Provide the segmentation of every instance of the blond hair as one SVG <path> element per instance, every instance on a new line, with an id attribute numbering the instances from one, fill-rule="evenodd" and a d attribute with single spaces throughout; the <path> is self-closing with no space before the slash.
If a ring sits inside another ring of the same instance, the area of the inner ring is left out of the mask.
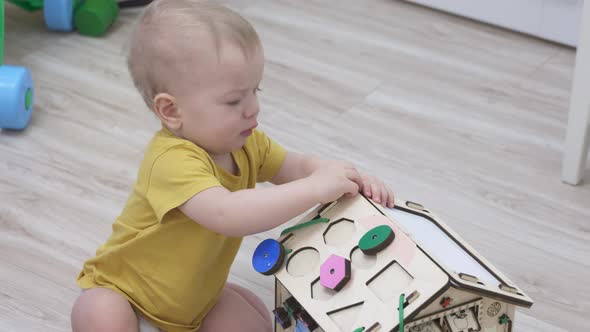
<path id="1" fill-rule="evenodd" d="M 207 45 L 199 45 L 199 42 L 210 43 L 207 39 L 212 39 L 218 58 L 223 42 L 230 42 L 239 47 L 247 58 L 251 57 L 261 45 L 258 35 L 250 23 L 238 14 L 226 7 L 201 0 L 156 0 L 146 7 L 140 18 L 131 39 L 127 62 L 131 76 L 135 85 L 149 108 L 153 108 L 153 99 L 158 93 L 170 92 L 172 79 L 187 71 L 190 61 L 195 55 L 194 49 Z"/>

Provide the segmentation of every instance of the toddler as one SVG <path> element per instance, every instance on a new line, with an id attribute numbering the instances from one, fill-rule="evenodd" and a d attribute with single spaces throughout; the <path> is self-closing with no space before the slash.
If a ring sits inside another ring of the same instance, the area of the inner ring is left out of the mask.
<path id="1" fill-rule="evenodd" d="M 313 156 L 287 151 L 257 128 L 260 109 L 257 95 L 264 68 L 263 48 L 256 32 L 244 18 L 222 6 L 199 0 L 156 0 L 146 7 L 132 36 L 127 64 L 134 82 L 148 107 L 161 119 L 162 127 L 150 141 L 139 169 L 135 185 L 121 214 L 113 223 L 111 236 L 84 265 L 76 281 L 83 290 L 72 308 L 72 331 L 168 331 L 172 332 L 203 331 L 272 331 L 270 312 L 258 297 L 248 290 L 226 282 L 230 268 L 244 236 L 266 231 L 286 222 L 318 204 L 333 201 L 344 195 L 354 195 L 361 191 L 378 203 L 393 207 L 393 193 L 374 177 L 359 173 L 352 164 L 343 161 L 323 160 Z M 272 182 L 275 186 L 255 188 L 257 182 Z"/>

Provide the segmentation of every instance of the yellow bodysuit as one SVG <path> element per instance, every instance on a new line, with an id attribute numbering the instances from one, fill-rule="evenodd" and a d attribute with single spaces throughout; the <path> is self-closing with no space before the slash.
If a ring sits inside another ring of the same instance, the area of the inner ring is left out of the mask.
<path id="1" fill-rule="evenodd" d="M 161 329 L 171 332 L 194 331 L 198 329 L 203 318 L 214 305 L 224 286 L 232 263 L 243 238 L 228 237 L 211 231 L 185 216 L 177 207 L 201 191 L 216 186 L 222 186 L 232 191 L 255 187 L 255 183 L 268 181 L 276 175 L 284 160 L 286 151 L 260 131 L 255 130 L 240 150 L 231 153 L 239 169 L 239 176 L 231 174 L 215 164 L 206 151 L 191 142 L 177 137 L 165 128 L 155 134 L 148 147 L 138 173 L 137 181 L 123 211 L 113 224 L 112 236 L 97 250 L 96 256 L 86 261 L 77 281 L 81 288 L 106 287 L 118 292 L 127 298 L 134 307 L 150 321 Z"/>

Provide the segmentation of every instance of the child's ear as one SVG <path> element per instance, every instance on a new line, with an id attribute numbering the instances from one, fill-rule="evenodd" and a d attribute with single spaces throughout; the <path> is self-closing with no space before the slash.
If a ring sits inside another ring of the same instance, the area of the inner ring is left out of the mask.
<path id="1" fill-rule="evenodd" d="M 181 117 L 181 111 L 179 107 L 175 98 L 171 95 L 167 93 L 158 93 L 154 98 L 154 110 L 157 115 L 167 128 L 171 130 L 175 130 L 180 129 L 182 124 Z"/>

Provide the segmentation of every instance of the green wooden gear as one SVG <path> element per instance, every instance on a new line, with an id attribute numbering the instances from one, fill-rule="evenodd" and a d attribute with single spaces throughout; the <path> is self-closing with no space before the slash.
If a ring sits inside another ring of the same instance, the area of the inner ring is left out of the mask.
<path id="1" fill-rule="evenodd" d="M 385 248 L 392 243 L 395 237 L 395 234 L 389 225 L 380 225 L 370 230 L 362 236 L 359 242 L 359 248 L 364 254 L 369 255 L 374 255 Z"/>

